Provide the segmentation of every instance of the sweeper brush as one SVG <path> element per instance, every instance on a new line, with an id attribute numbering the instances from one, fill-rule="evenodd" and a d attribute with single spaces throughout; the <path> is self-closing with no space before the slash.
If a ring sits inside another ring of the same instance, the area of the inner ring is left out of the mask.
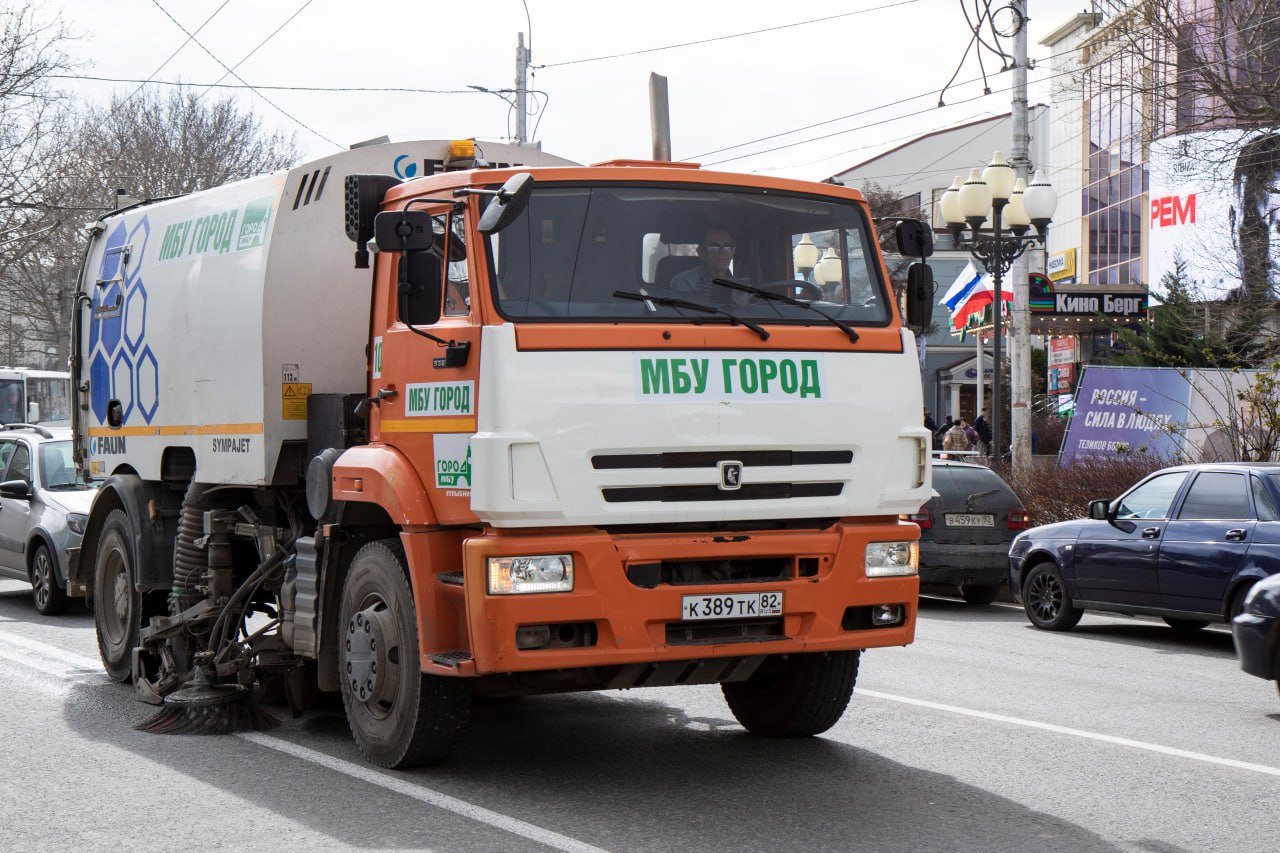
<path id="1" fill-rule="evenodd" d="M 219 684 L 209 678 L 205 667 L 197 666 L 190 682 L 165 698 L 162 710 L 150 719 L 136 726 L 137 730 L 160 734 L 182 734 L 217 735 L 249 730 L 258 731 L 268 730 L 279 725 L 279 720 L 259 705 L 254 691 L 240 684 Z"/>

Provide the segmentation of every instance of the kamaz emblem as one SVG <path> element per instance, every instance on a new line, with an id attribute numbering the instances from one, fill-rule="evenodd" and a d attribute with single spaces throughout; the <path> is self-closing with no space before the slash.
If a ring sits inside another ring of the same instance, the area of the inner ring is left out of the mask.
<path id="1" fill-rule="evenodd" d="M 731 491 L 738 490 L 741 486 L 742 463 L 738 461 L 721 461 L 718 463 L 719 477 L 718 488 L 723 491 Z"/>

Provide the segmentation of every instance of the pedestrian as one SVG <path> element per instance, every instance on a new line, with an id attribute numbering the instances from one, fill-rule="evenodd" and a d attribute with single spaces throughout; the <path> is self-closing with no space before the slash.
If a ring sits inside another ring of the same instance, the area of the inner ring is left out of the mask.
<path id="1" fill-rule="evenodd" d="M 951 427 L 946 433 L 943 440 L 943 451 L 965 451 L 969 449 L 969 440 L 967 435 L 960 422 L 954 422 Z"/>
<path id="2" fill-rule="evenodd" d="M 951 414 L 947 414 L 945 418 L 944 423 L 935 430 L 934 437 L 935 449 L 942 449 L 942 444 L 946 434 L 954 425 Z"/>
<path id="3" fill-rule="evenodd" d="M 990 455 L 991 449 L 992 433 L 990 424 L 984 411 L 978 415 L 974 422 L 973 427 L 977 431 L 980 441 L 980 448 L 984 455 Z"/>
<path id="4" fill-rule="evenodd" d="M 936 433 L 938 428 L 930 412 L 926 410 L 924 413 L 923 425 L 932 433 Z"/>
<path id="5" fill-rule="evenodd" d="M 960 425 L 964 432 L 968 441 L 968 449 L 977 450 L 980 438 L 979 434 L 976 430 L 967 420 L 962 418 L 960 422 Z"/>

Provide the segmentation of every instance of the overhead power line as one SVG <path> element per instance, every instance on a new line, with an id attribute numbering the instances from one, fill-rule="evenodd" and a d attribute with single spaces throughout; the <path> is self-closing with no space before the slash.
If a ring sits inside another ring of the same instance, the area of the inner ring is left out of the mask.
<path id="1" fill-rule="evenodd" d="M 718 36 L 692 41 L 608 55 L 577 59 L 531 66 L 536 69 L 551 68 L 626 57 L 651 53 L 733 39 L 849 17 L 917 3 L 920 0 L 901 0 L 901 1 L 880 6 L 803 21 L 769 27 L 746 32 Z"/>
<path id="2" fill-rule="evenodd" d="M 315 0 L 306 0 L 303 4 L 288 18 L 246 54 L 214 83 L 208 87 L 198 95 L 197 99 L 208 93 L 209 90 L 224 80 L 249 59 L 303 12 Z"/>
<path id="3" fill-rule="evenodd" d="M 69 74 L 45 74 L 45 79 L 75 80 L 80 81 L 118 83 L 140 83 L 152 85 L 235 90 L 334 93 L 402 93 L 427 94 L 478 94 L 471 88 L 455 89 L 434 89 L 414 87 L 330 87 L 314 86 L 252 85 L 241 83 L 201 83 L 177 80 L 161 80 Z"/>
<path id="4" fill-rule="evenodd" d="M 318 132 L 268 98 L 237 74 L 204 45 L 163 7 L 158 0 L 152 0 L 153 4 L 162 11 L 171 22 L 189 36 L 191 41 L 198 46 L 211 58 L 265 102 L 287 118 L 318 138 L 323 140 L 336 147 L 342 149 L 342 145 Z"/>

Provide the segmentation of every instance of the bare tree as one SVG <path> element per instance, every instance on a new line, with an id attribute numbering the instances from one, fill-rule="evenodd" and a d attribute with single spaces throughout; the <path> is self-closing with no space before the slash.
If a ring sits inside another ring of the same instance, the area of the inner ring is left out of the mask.
<path id="1" fill-rule="evenodd" d="M 59 19 L 45 19 L 38 6 L 29 3 L 0 6 L 0 275 L 15 258 L 22 257 L 28 246 L 50 224 L 43 202 L 44 185 L 40 180 L 44 158 L 57 146 L 51 139 L 61 123 L 61 97 L 48 84 L 49 75 L 68 68 L 68 64 L 63 48 L 69 36 Z"/>
<path id="2" fill-rule="evenodd" d="M 163 96 L 147 89 L 130 96 L 117 95 L 106 106 L 86 106 L 69 121 L 59 149 L 48 153 L 39 170 L 43 191 L 39 204 L 46 221 L 37 241 L 3 271 L 2 283 L 11 303 L 9 347 L 13 360 L 31 362 L 53 349 L 50 361 L 64 363 L 67 356 L 72 292 L 85 248 L 83 226 L 114 209 L 118 189 L 137 200 L 180 195 L 291 166 L 300 155 L 293 137 L 265 130 L 259 118 L 238 106 L 234 99 L 202 99 L 188 89 L 176 89 Z"/>

